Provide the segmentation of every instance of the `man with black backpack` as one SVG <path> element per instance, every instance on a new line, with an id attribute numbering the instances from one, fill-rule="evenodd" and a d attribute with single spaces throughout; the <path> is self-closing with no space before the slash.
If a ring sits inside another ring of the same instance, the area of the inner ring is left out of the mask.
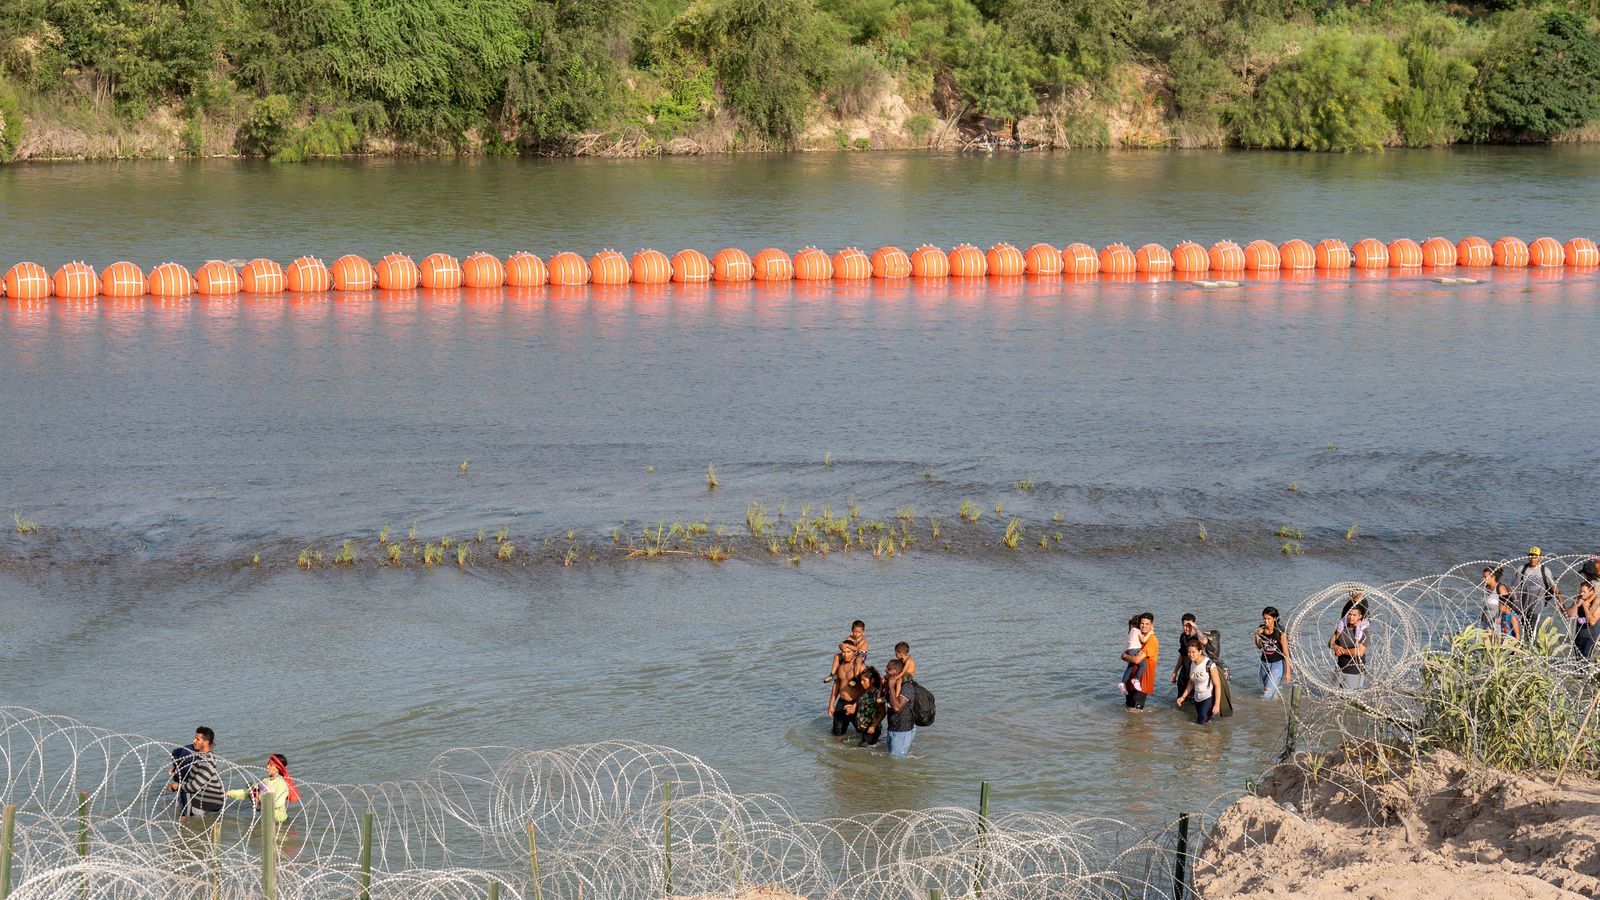
<path id="1" fill-rule="evenodd" d="M 887 735 L 890 757 L 907 757 L 916 730 L 915 709 L 919 685 L 904 679 L 904 664 L 899 658 L 889 659 L 885 666 L 887 681 L 885 692 L 889 707 Z"/>

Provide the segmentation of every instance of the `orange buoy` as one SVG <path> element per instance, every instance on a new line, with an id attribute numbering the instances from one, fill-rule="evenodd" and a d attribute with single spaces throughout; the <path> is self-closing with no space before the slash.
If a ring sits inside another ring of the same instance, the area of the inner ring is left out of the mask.
<path id="1" fill-rule="evenodd" d="M 711 280 L 713 273 L 712 263 L 700 251 L 693 249 L 685 249 L 674 255 L 671 260 L 673 281 L 679 283 L 703 283 Z"/>
<path id="2" fill-rule="evenodd" d="M 1317 269 L 1332 271 L 1343 271 L 1349 269 L 1352 263 L 1352 255 L 1348 246 L 1341 240 L 1329 238 L 1318 242 L 1313 249 L 1315 265 Z"/>
<path id="3" fill-rule="evenodd" d="M 498 288 L 506 284 L 506 268 L 494 254 L 479 251 L 469 255 L 461 264 L 463 286 L 470 288 Z"/>
<path id="4" fill-rule="evenodd" d="M 1203 274 L 1209 270 L 1209 258 L 1206 250 L 1198 244 L 1190 241 L 1184 241 L 1176 245 L 1171 252 L 1173 270 L 1179 273 L 1188 275 Z"/>
<path id="5" fill-rule="evenodd" d="M 506 284 L 512 287 L 535 287 L 545 285 L 549 279 L 548 269 L 544 261 L 538 256 L 526 251 L 517 251 L 506 260 Z"/>
<path id="6" fill-rule="evenodd" d="M 1564 245 L 1565 264 L 1569 266 L 1582 267 L 1592 267 L 1600 264 L 1600 250 L 1591 239 L 1580 237 L 1574 237 Z"/>
<path id="7" fill-rule="evenodd" d="M 147 290 L 150 295 L 169 298 L 186 297 L 196 292 L 196 283 L 194 278 L 185 267 L 175 262 L 167 262 L 154 267 L 151 271 L 147 280 Z"/>
<path id="8" fill-rule="evenodd" d="M 1468 267 L 1487 267 L 1492 265 L 1494 261 L 1492 246 L 1482 237 L 1470 236 L 1463 239 L 1456 246 L 1457 264 Z"/>
<path id="9" fill-rule="evenodd" d="M 1097 274 L 1100 269 L 1100 259 L 1098 253 L 1089 245 L 1080 242 L 1076 242 L 1068 245 L 1062 249 L 1063 273 L 1070 276 L 1091 276 Z"/>
<path id="10" fill-rule="evenodd" d="M 1002 241 L 992 246 L 985 255 L 988 277 L 1015 277 L 1023 275 L 1025 270 L 1025 263 L 1021 253 L 1015 246 Z"/>
<path id="11" fill-rule="evenodd" d="M 757 253 L 751 260 L 754 279 L 760 281 L 785 281 L 792 280 L 794 276 L 793 262 L 786 252 L 776 248 L 765 248 Z"/>
<path id="12" fill-rule="evenodd" d="M 1137 261 L 1134 253 L 1126 244 L 1114 243 L 1102 249 L 1099 254 L 1100 270 L 1104 275 L 1128 275 L 1137 272 Z"/>
<path id="13" fill-rule="evenodd" d="M 368 291 L 373 289 L 377 282 L 376 270 L 368 260 L 357 254 L 348 254 L 338 258 L 330 268 L 333 289 L 339 291 Z"/>
<path id="14" fill-rule="evenodd" d="M 48 272 L 40 265 L 30 262 L 18 262 L 5 272 L 3 283 L 5 296 L 20 300 L 35 300 L 49 298 L 53 292 L 53 282 Z"/>
<path id="15" fill-rule="evenodd" d="M 230 264 L 219 260 L 213 260 L 205 263 L 195 272 L 196 292 L 203 296 L 227 296 L 237 294 L 240 290 L 240 279 L 238 271 Z"/>
<path id="16" fill-rule="evenodd" d="M 853 247 L 847 247 L 834 254 L 831 262 L 834 279 L 847 281 L 868 280 L 872 277 L 872 267 L 870 259 L 863 251 Z"/>
<path id="17" fill-rule="evenodd" d="M 285 275 L 280 265 L 271 259 L 258 258 L 246 264 L 240 272 L 240 288 L 242 292 L 253 294 L 273 294 L 282 292 L 285 287 Z"/>
<path id="18" fill-rule="evenodd" d="M 1491 249 L 1494 266 L 1509 267 L 1526 267 L 1529 263 L 1529 249 L 1527 244 L 1519 238 L 1514 236 L 1502 236 L 1492 243 Z"/>
<path id="19" fill-rule="evenodd" d="M 1313 249 L 1306 241 L 1299 239 L 1292 239 L 1281 244 L 1278 248 L 1281 269 L 1289 271 L 1310 270 L 1315 268 L 1315 255 Z"/>
<path id="20" fill-rule="evenodd" d="M 1551 237 L 1541 237 L 1532 242 L 1529 246 L 1530 267 L 1556 267 L 1566 264 L 1564 246 Z M 58 279 L 57 286 L 57 294 L 60 295 L 60 284 Z"/>
<path id="21" fill-rule="evenodd" d="M 794 279 L 805 281 L 822 281 L 831 280 L 833 276 L 833 264 L 830 256 L 816 247 L 806 246 L 796 253 L 793 259 Z"/>
<path id="22" fill-rule="evenodd" d="M 1147 243 L 1139 248 L 1135 253 L 1135 262 L 1137 271 L 1141 273 L 1154 274 L 1164 274 L 1172 271 L 1174 264 L 1170 253 L 1165 247 L 1157 243 Z"/>
<path id="23" fill-rule="evenodd" d="M 142 270 L 131 262 L 121 261 L 108 266 L 101 274 L 100 293 L 109 298 L 128 298 L 142 296 L 147 292 L 147 280 Z"/>
<path id="24" fill-rule="evenodd" d="M 877 249 L 871 256 L 872 277 L 879 279 L 897 279 L 909 277 L 912 273 L 911 261 L 905 252 L 896 246 L 887 245 Z"/>
<path id="25" fill-rule="evenodd" d="M 665 254 L 653 249 L 642 249 L 633 255 L 630 266 L 633 283 L 642 284 L 664 284 L 670 282 L 674 276 L 671 262 Z"/>
<path id="26" fill-rule="evenodd" d="M 984 253 L 974 246 L 969 244 L 961 244 L 951 250 L 948 257 L 951 277 L 984 277 L 988 270 L 988 261 Z"/>
<path id="27" fill-rule="evenodd" d="M 284 271 L 285 286 L 288 291 L 298 293 L 321 293 L 329 291 L 332 286 L 332 277 L 328 268 L 320 259 L 310 256 L 303 256 L 294 260 Z"/>
<path id="28" fill-rule="evenodd" d="M 1416 268 L 1422 266 L 1422 253 L 1420 245 L 1408 238 L 1399 238 L 1389 243 L 1388 248 L 1390 268 Z"/>
<path id="29" fill-rule="evenodd" d="M 1381 241 L 1374 238 L 1365 238 L 1356 242 L 1351 251 L 1353 266 L 1358 269 L 1387 269 L 1389 265 L 1388 246 Z"/>
<path id="30" fill-rule="evenodd" d="M 1047 243 L 1037 243 L 1028 248 L 1024 253 L 1024 270 L 1026 274 L 1037 276 L 1055 276 L 1061 274 L 1064 265 L 1059 250 L 1055 247 Z"/>
<path id="31" fill-rule="evenodd" d="M 53 284 L 55 296 L 62 299 L 92 299 L 100 293 L 100 282 L 93 267 L 81 261 L 74 261 L 63 265 L 54 273 Z"/>
<path id="32" fill-rule="evenodd" d="M 716 253 L 712 261 L 714 281 L 728 283 L 737 283 L 749 281 L 753 278 L 753 265 L 751 259 L 743 250 L 736 248 L 724 248 Z"/>
<path id="33" fill-rule="evenodd" d="M 441 253 L 429 254 L 418 266 L 418 283 L 422 288 L 447 290 L 460 288 L 463 283 L 463 273 L 458 259 L 452 255 Z"/>
<path id="34" fill-rule="evenodd" d="M 1233 241 L 1223 240 L 1215 243 L 1208 249 L 1208 257 L 1211 271 L 1219 272 L 1240 272 L 1244 270 L 1246 261 L 1243 249 Z"/>
<path id="35" fill-rule="evenodd" d="M 391 253 L 380 259 L 375 268 L 376 274 L 376 285 L 380 290 L 391 291 L 413 290 L 419 285 L 420 273 L 415 262 L 407 255 L 400 253 Z"/>
<path id="36" fill-rule="evenodd" d="M 1457 260 L 1457 252 L 1455 244 L 1442 237 L 1431 237 L 1424 241 L 1421 246 L 1423 265 L 1430 268 L 1444 268 L 1455 267 Z"/>
<path id="37" fill-rule="evenodd" d="M 591 279 L 591 271 L 588 263 L 579 255 L 569 250 L 557 254 L 550 259 L 548 265 L 548 282 L 554 286 L 573 286 L 587 284 Z"/>
<path id="38" fill-rule="evenodd" d="M 1244 249 L 1246 271 L 1281 270 L 1281 255 L 1277 246 L 1268 241 L 1259 239 L 1248 243 Z"/>
<path id="39" fill-rule="evenodd" d="M 606 248 L 595 254 L 588 263 L 588 279 L 590 283 L 598 285 L 617 285 L 630 283 L 632 273 L 628 260 L 617 250 Z M 552 284 L 568 284 L 555 278 L 555 260 L 552 260 Z"/>
<path id="40" fill-rule="evenodd" d="M 917 278 L 947 278 L 950 274 L 950 263 L 948 255 L 937 246 L 925 244 L 915 249 L 910 256 L 912 275 Z"/>

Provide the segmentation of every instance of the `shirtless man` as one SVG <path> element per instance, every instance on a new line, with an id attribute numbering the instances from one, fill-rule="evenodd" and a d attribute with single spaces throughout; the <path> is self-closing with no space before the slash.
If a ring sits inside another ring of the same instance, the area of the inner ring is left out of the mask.
<path id="1" fill-rule="evenodd" d="M 835 661 L 835 677 L 832 682 L 826 711 L 832 716 L 832 734 L 836 737 L 843 737 L 847 732 L 856 710 L 855 702 L 863 690 L 859 677 L 866 667 L 850 640 L 841 642 Z"/>

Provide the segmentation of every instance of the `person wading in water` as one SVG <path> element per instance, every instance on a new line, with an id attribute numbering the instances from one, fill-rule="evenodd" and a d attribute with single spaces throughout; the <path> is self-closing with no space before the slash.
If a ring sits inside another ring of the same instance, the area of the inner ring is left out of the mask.
<path id="1" fill-rule="evenodd" d="M 1152 613 L 1147 612 L 1139 614 L 1137 626 L 1142 636 L 1140 651 L 1136 652 L 1124 651 L 1121 656 L 1123 661 L 1136 667 L 1144 665 L 1142 677 L 1133 690 L 1129 690 L 1125 700 L 1125 707 L 1131 711 L 1144 711 L 1147 697 L 1154 691 L 1156 669 L 1158 665 L 1159 642 L 1154 632 Z"/>
<path id="2" fill-rule="evenodd" d="M 855 702 L 864 690 L 860 677 L 865 669 L 854 644 L 848 640 L 840 643 L 835 670 L 835 677 L 831 684 L 827 709 L 832 718 L 832 736 L 843 737 L 847 732 L 855 713 Z"/>

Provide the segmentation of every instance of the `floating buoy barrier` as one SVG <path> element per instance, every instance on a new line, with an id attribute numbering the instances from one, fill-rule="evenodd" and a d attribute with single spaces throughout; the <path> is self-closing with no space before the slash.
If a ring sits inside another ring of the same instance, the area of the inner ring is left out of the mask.
<path id="1" fill-rule="evenodd" d="M 474 289 L 497 288 L 506 284 L 507 276 L 506 268 L 495 255 L 483 252 L 477 252 L 468 256 L 461 264 L 463 286 Z"/>
<path id="2" fill-rule="evenodd" d="M 1351 268 L 1352 258 L 1351 251 L 1343 241 L 1336 239 L 1325 239 L 1318 242 L 1313 249 L 1314 262 L 1317 269 L 1332 272 L 1338 272 L 1347 270 Z"/>
<path id="3" fill-rule="evenodd" d="M 743 250 L 736 248 L 726 248 L 718 251 L 712 260 L 713 276 L 714 281 L 726 283 L 742 283 L 752 280 L 754 272 L 751 259 Z"/>
<path id="4" fill-rule="evenodd" d="M 369 291 L 376 287 L 376 270 L 368 260 L 358 255 L 350 254 L 338 258 L 330 269 L 334 291 Z"/>
<path id="5" fill-rule="evenodd" d="M 239 275 L 240 291 L 250 294 L 274 294 L 283 292 L 285 288 L 285 275 L 281 266 L 273 260 L 261 258 L 250 261 L 241 268 Z"/>
<path id="6" fill-rule="evenodd" d="M 1423 240 L 1362 238 L 1351 245 L 1330 237 L 1313 244 L 1295 238 L 1279 244 L 1260 238 L 1243 247 L 1224 239 L 1207 247 L 1183 240 L 1170 249 L 1152 241 L 1135 250 L 1120 242 L 1098 250 L 1086 243 L 1034 243 L 1025 252 L 1004 241 L 983 251 L 971 244 L 960 244 L 948 251 L 925 243 L 909 254 L 890 244 L 868 254 L 851 246 L 830 254 L 814 245 L 790 254 L 771 246 L 751 256 L 732 246 L 709 258 L 691 247 L 670 256 L 653 249 L 640 249 L 630 258 L 608 247 L 587 260 L 576 252 L 558 252 L 547 263 L 536 254 L 520 250 L 502 262 L 494 253 L 476 252 L 462 260 L 445 253 L 431 253 L 419 264 L 403 253 L 390 253 L 374 264 L 355 254 L 342 255 L 330 266 L 310 254 L 294 259 L 286 268 L 269 258 L 207 261 L 192 273 L 176 261 L 163 263 L 145 273 L 132 261 L 113 262 L 102 273 L 83 261 L 67 262 L 53 273 L 37 263 L 22 261 L 11 265 L 0 279 L 0 295 L 17 300 L 118 298 L 298 294 L 341 292 L 519 288 L 562 286 L 724 282 L 806 282 L 965 278 L 1056 278 L 1161 281 L 1173 273 L 1202 288 L 1237 286 L 1239 276 L 1248 281 L 1311 280 L 1355 269 L 1374 276 L 1389 271 L 1409 274 L 1460 267 L 1473 269 L 1530 267 L 1560 279 L 1563 266 L 1588 275 L 1600 267 L 1600 247 L 1590 238 L 1574 237 L 1564 242 L 1546 235 L 1528 243 L 1510 234 L 1492 241 L 1472 235 L 1453 243 L 1440 235 Z M 1442 276 L 1432 280 L 1444 284 L 1477 284 L 1482 278 Z M 1233 273 L 1234 280 L 1205 277 Z"/>
<path id="7" fill-rule="evenodd" d="M 794 276 L 793 260 L 783 251 L 776 248 L 765 248 L 757 253 L 750 261 L 754 280 L 765 282 L 779 282 L 792 280 Z"/>
<path id="8" fill-rule="evenodd" d="M 119 261 L 106 268 L 101 274 L 100 293 L 108 298 L 131 298 L 144 296 L 147 292 L 147 280 L 142 270 L 131 262 Z"/>
<path id="9" fill-rule="evenodd" d="M 1126 244 L 1114 243 L 1102 249 L 1099 254 L 1100 273 L 1117 276 L 1134 274 L 1137 269 L 1137 261 L 1134 253 Z"/>
<path id="10" fill-rule="evenodd" d="M 879 248 L 873 253 L 870 262 L 873 277 L 879 279 L 900 279 L 910 277 L 912 270 L 910 260 L 906 253 L 897 246 L 888 245 Z"/>
<path id="11" fill-rule="evenodd" d="M 418 266 L 418 283 L 422 288 L 447 290 L 459 288 L 463 285 L 463 274 L 459 261 L 452 255 L 441 253 L 434 253 L 424 258 Z"/>
<path id="12" fill-rule="evenodd" d="M 100 283 L 94 268 L 81 261 L 74 261 L 61 266 L 53 275 L 53 287 L 55 296 L 62 299 L 91 299 L 99 295 Z"/>
<path id="13" fill-rule="evenodd" d="M 168 262 L 159 265 L 152 269 L 147 280 L 147 290 L 150 295 L 163 298 L 186 297 L 197 293 L 197 282 L 188 269 L 175 262 Z"/>
<path id="14" fill-rule="evenodd" d="M 1494 264 L 1494 258 L 1492 246 L 1485 239 L 1475 236 L 1469 236 L 1458 242 L 1456 246 L 1456 258 L 1457 264 L 1464 267 L 1475 268 L 1488 267 Z"/>
<path id="15" fill-rule="evenodd" d="M 698 250 L 686 249 L 674 255 L 671 260 L 673 281 L 677 283 L 708 283 L 713 277 L 713 268 L 709 259 Z"/>
<path id="16" fill-rule="evenodd" d="M 376 275 L 376 284 L 378 289 L 386 291 L 407 291 L 415 289 L 419 285 L 420 275 L 419 268 L 409 256 L 399 253 L 391 253 L 381 258 L 375 267 Z"/>
<path id="17" fill-rule="evenodd" d="M 912 252 L 910 259 L 913 278 L 947 278 L 950 274 L 950 261 L 948 255 L 940 248 L 932 245 L 924 244 Z"/>
<path id="18" fill-rule="evenodd" d="M 1210 270 L 1218 272 L 1243 272 L 1246 267 L 1246 260 L 1243 248 L 1231 241 L 1223 240 L 1215 243 L 1208 249 L 1208 260 Z"/>
<path id="19" fill-rule="evenodd" d="M 1421 246 L 1415 241 L 1405 238 L 1401 238 L 1390 242 L 1387 249 L 1391 268 L 1417 268 L 1422 266 L 1422 253 Z"/>
<path id="20" fill-rule="evenodd" d="M 587 262 L 578 254 L 568 251 L 556 254 L 548 262 L 548 283 L 555 286 L 575 286 L 590 283 L 591 271 Z"/>
<path id="21" fill-rule="evenodd" d="M 1355 268 L 1363 270 L 1370 270 L 1387 269 L 1389 265 L 1388 245 L 1374 238 L 1366 238 L 1358 241 L 1351 249 L 1352 263 Z"/>
<path id="22" fill-rule="evenodd" d="M 1097 275 L 1100 270 L 1100 256 L 1091 245 L 1075 241 L 1062 249 L 1063 274 L 1072 277 L 1083 277 Z"/>
<path id="23" fill-rule="evenodd" d="M 987 273 L 989 277 L 1003 278 L 1021 276 L 1025 274 L 1025 262 L 1021 251 L 1011 244 L 1003 242 L 992 246 L 985 255 Z"/>
<path id="24" fill-rule="evenodd" d="M 1064 266 L 1060 251 L 1049 243 L 1038 243 L 1031 246 L 1024 253 L 1024 266 L 1025 274 L 1043 277 L 1051 277 L 1060 275 Z"/>
<path id="25" fill-rule="evenodd" d="M 948 257 L 951 277 L 968 278 L 980 278 L 986 276 L 988 269 L 987 259 L 982 251 L 970 244 L 961 244 L 952 249 Z"/>
<path id="26" fill-rule="evenodd" d="M 331 272 L 321 259 L 310 256 L 302 256 L 292 261 L 284 271 L 284 282 L 287 290 L 294 293 L 323 293 L 329 291 L 333 285 Z"/>
<path id="27" fill-rule="evenodd" d="M 643 249 L 636 252 L 631 259 L 630 266 L 633 282 L 641 284 L 668 284 L 673 278 L 673 270 L 671 262 L 665 254 L 653 249 Z M 494 259 L 487 254 L 481 254 L 486 258 Z"/>

